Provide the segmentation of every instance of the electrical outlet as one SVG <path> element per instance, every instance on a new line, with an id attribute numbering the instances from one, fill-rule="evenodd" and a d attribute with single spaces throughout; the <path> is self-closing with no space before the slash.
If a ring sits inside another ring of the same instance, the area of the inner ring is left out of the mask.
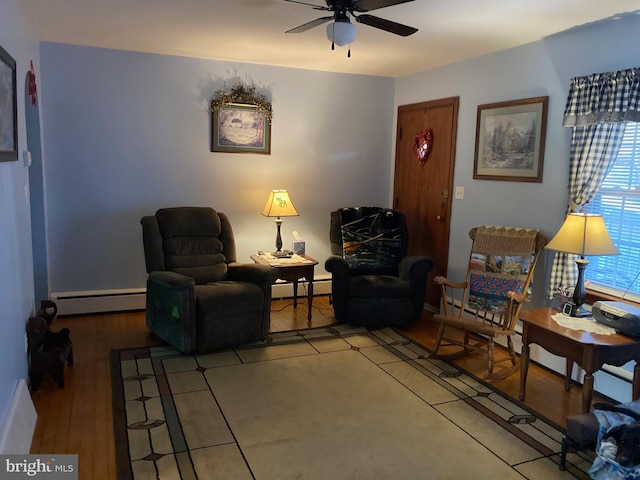
<path id="1" fill-rule="evenodd" d="M 464 187 L 460 186 L 457 186 L 455 190 L 455 198 L 458 199 L 464 199 Z"/>

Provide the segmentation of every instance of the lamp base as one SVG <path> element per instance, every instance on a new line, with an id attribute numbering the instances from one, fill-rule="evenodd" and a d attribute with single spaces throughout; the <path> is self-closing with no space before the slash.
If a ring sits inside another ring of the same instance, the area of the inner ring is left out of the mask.
<path id="1" fill-rule="evenodd" d="M 584 308 L 580 305 L 576 305 L 576 304 L 572 302 L 568 302 L 564 304 L 564 305 L 562 310 L 564 314 L 573 317 L 582 318 L 587 317 L 591 317 L 592 313 Z"/>

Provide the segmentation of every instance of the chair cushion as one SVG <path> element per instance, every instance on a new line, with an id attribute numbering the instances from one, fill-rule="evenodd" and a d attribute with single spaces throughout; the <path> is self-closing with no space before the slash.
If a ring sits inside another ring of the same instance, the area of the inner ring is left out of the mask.
<path id="1" fill-rule="evenodd" d="M 194 278 L 195 284 L 203 284 L 224 279 L 227 273 L 226 257 L 223 253 L 223 243 L 219 238 L 222 232 L 221 220 L 216 212 L 212 208 L 192 207 L 184 207 L 172 209 L 161 209 L 156 213 L 158 224 L 163 240 L 163 246 L 166 269 Z"/>
<path id="2" fill-rule="evenodd" d="M 386 299 L 397 298 L 402 298 L 406 299 L 411 298 L 411 288 L 409 283 L 402 280 L 398 277 L 387 275 L 358 275 L 350 277 L 349 284 L 349 295 L 351 299 L 356 298 Z"/>
<path id="3" fill-rule="evenodd" d="M 197 351 L 202 352 L 210 351 L 259 340 L 265 336 L 268 326 L 268 322 L 263 313 L 269 296 L 257 285 L 252 283 L 239 281 L 219 281 L 202 285 L 196 285 L 197 335 Z"/>
<path id="4" fill-rule="evenodd" d="M 386 270 L 396 271 L 403 254 L 402 249 L 402 225 L 400 216 L 396 210 L 376 207 L 361 207 L 357 208 L 344 208 L 340 210 L 342 230 L 342 240 L 343 256 L 351 268 L 362 272 Z"/>

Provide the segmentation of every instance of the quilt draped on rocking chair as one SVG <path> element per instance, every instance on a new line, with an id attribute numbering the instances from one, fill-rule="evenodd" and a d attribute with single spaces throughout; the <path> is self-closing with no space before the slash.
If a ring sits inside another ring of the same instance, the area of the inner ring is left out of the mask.
<path id="1" fill-rule="evenodd" d="M 469 270 L 469 306 L 482 311 L 495 312 L 501 312 L 505 310 L 508 299 L 506 295 L 508 291 L 522 293 L 526 282 L 530 266 L 533 258 L 531 254 L 535 249 L 537 230 L 530 229 L 507 227 L 483 226 L 478 228 L 471 255 Z"/>

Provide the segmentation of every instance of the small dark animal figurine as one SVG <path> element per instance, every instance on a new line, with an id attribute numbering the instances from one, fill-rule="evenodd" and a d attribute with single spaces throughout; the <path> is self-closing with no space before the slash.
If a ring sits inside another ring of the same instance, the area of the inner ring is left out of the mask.
<path id="1" fill-rule="evenodd" d="M 603 441 L 609 438 L 613 438 L 616 443 L 617 447 L 616 461 L 623 467 L 634 467 L 640 464 L 640 414 L 636 412 L 623 408 L 604 404 L 595 404 L 594 407 L 598 409 L 612 411 L 622 413 L 635 419 L 634 423 L 619 425 L 611 428 L 602 439 Z"/>

